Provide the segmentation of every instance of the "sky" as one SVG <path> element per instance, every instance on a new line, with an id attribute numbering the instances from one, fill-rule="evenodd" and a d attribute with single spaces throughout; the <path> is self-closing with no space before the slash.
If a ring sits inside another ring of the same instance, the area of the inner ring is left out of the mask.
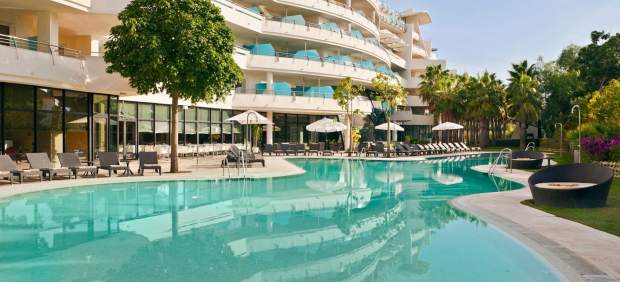
<path id="1" fill-rule="evenodd" d="M 508 76 L 507 71 L 512 64 L 526 59 L 534 63 L 540 55 L 546 61 L 557 59 L 563 48 L 571 44 L 586 45 L 590 42 L 590 33 L 594 30 L 603 30 L 614 33 L 620 33 L 620 0 L 407 0 L 384 0 L 392 7 L 400 11 L 410 8 L 420 11 L 428 11 L 431 15 L 433 23 L 422 27 L 422 38 L 433 40 L 433 47 L 438 49 L 437 55 L 442 59 L 447 59 L 448 69 L 453 69 L 460 73 L 467 72 L 471 74 L 477 74 L 486 70 L 497 73 L 498 77 L 504 79 Z"/>

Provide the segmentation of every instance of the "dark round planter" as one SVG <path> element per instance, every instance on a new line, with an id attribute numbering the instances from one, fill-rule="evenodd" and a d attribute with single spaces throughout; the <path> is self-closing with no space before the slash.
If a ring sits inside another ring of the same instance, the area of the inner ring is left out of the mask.
<path id="1" fill-rule="evenodd" d="M 541 168 L 544 156 L 544 154 L 540 152 L 530 151 L 518 151 L 512 153 L 512 159 L 509 165 L 510 168 L 517 169 L 537 169 Z M 531 160 L 514 160 L 520 158 L 527 158 Z"/>
<path id="2" fill-rule="evenodd" d="M 531 192 L 535 203 L 549 206 L 571 208 L 592 208 L 605 206 L 613 178 L 613 171 L 606 167 L 594 164 L 570 164 L 568 165 L 559 165 L 543 169 L 533 174 L 528 181 Z M 587 188 L 565 189 L 547 189 L 535 187 L 537 183 L 568 182 L 593 183 L 597 185 Z"/>

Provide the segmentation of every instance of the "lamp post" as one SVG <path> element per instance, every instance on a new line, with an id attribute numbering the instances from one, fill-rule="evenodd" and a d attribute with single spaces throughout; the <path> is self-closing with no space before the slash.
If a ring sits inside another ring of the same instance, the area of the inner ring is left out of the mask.
<path id="1" fill-rule="evenodd" d="M 555 123 L 555 128 L 560 127 L 560 157 L 562 157 L 563 147 L 563 124 L 561 123 Z"/>
<path id="2" fill-rule="evenodd" d="M 571 114 L 575 114 L 574 113 L 576 109 L 578 112 L 578 154 L 576 160 L 577 163 L 581 163 L 581 107 L 578 105 L 574 105 L 571 110 Z"/>

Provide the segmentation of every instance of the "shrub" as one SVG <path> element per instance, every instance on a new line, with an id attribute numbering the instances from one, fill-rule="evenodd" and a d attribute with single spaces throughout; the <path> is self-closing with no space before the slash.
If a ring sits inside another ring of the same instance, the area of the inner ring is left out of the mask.
<path id="1" fill-rule="evenodd" d="M 600 137 L 588 137 L 582 138 L 581 143 L 581 148 L 590 156 L 592 160 L 603 161 L 610 160 L 612 156 L 612 152 L 615 152 L 618 148 L 620 144 L 620 137 L 617 135 L 612 136 L 614 137 L 609 138 L 598 136 Z"/>

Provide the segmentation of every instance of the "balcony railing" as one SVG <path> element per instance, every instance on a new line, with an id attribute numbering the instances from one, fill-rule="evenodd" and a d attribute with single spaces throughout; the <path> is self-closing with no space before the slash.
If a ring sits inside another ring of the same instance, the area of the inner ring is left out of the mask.
<path id="1" fill-rule="evenodd" d="M 277 90 L 269 89 L 271 90 L 261 89 L 239 88 L 235 88 L 235 94 L 246 95 L 246 94 L 253 95 L 267 95 L 297 97 L 308 97 L 329 98 L 333 98 L 333 93 L 328 93 L 316 91 L 294 90 L 291 88 L 290 90 L 286 89 L 281 90 Z"/>
<path id="2" fill-rule="evenodd" d="M 48 53 L 52 55 L 57 55 L 76 58 L 82 58 L 81 51 L 77 50 L 60 46 L 54 45 L 36 40 L 27 39 L 13 36 L 0 34 L 0 45 L 9 46 L 18 49 L 22 49 L 41 52 Z"/>

